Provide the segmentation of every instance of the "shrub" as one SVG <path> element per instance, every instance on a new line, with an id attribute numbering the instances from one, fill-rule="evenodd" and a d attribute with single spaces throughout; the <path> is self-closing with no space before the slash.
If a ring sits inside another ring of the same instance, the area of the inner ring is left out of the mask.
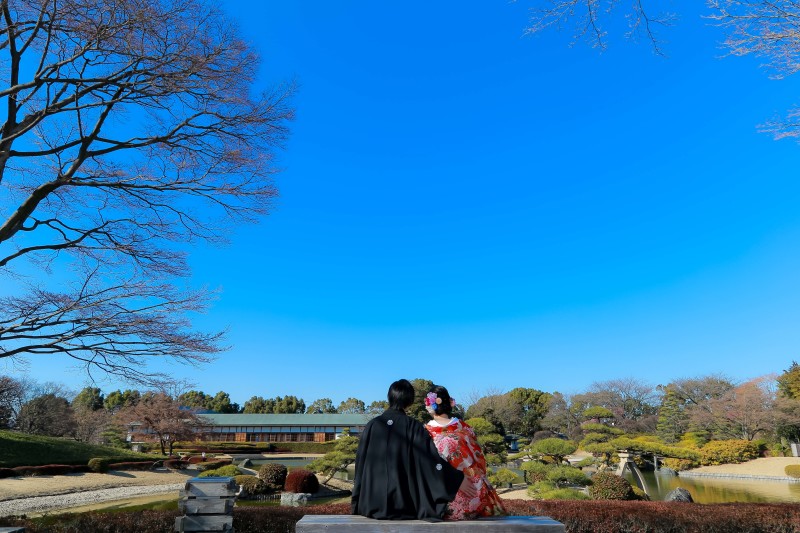
<path id="1" fill-rule="evenodd" d="M 699 464 L 695 461 L 688 459 L 665 458 L 661 460 L 662 465 L 673 470 L 677 472 L 693 468 Z"/>
<path id="2" fill-rule="evenodd" d="M 214 470 L 227 465 L 231 465 L 231 460 L 214 460 L 216 461 L 211 461 L 196 463 L 198 470 L 203 471 L 210 470 Z"/>
<path id="3" fill-rule="evenodd" d="M 543 495 L 556 489 L 555 485 L 553 483 L 546 481 L 539 481 L 528 486 L 526 491 L 528 495 L 532 498 L 537 499 L 544 499 Z"/>
<path id="4" fill-rule="evenodd" d="M 582 491 L 568 488 L 558 488 L 553 490 L 542 493 L 542 500 L 588 500 L 591 498 Z"/>
<path id="5" fill-rule="evenodd" d="M 771 457 L 783 457 L 789 455 L 789 447 L 784 445 L 778 441 L 777 443 L 771 443 L 769 446 L 769 452 Z"/>
<path id="6" fill-rule="evenodd" d="M 4 478 L 13 477 L 17 476 L 16 472 L 11 468 L 0 468 L 0 479 Z"/>
<path id="7" fill-rule="evenodd" d="M 176 470 L 185 468 L 188 464 L 188 462 L 180 459 L 167 459 L 169 460 L 164 460 L 163 465 L 166 468 Z"/>
<path id="8" fill-rule="evenodd" d="M 243 492 L 242 497 L 254 496 L 264 494 L 269 494 L 271 491 L 267 483 L 253 475 L 238 475 L 233 477 L 237 485 L 241 487 Z"/>
<path id="9" fill-rule="evenodd" d="M 299 468 L 288 473 L 284 487 L 287 492 L 300 493 L 316 493 L 319 488 L 319 483 L 315 474 L 305 469 Z"/>
<path id="10" fill-rule="evenodd" d="M 282 442 L 277 444 L 276 452 L 305 453 L 317 453 L 324 454 L 329 452 L 335 445 L 336 441 L 330 441 L 325 443 L 307 442 Z"/>
<path id="11" fill-rule="evenodd" d="M 500 468 L 493 472 L 488 475 L 488 479 L 490 483 L 497 487 L 501 486 L 505 484 L 513 484 L 518 478 L 517 474 L 511 470 L 507 468 Z"/>
<path id="12" fill-rule="evenodd" d="M 538 461 L 527 461 L 522 463 L 520 469 L 524 472 L 528 483 L 535 483 L 543 481 L 546 479 L 547 473 L 551 466 Z"/>
<path id="13" fill-rule="evenodd" d="M 234 465 L 226 465 L 214 470 L 207 470 L 200 473 L 197 477 L 234 477 L 243 473 Z"/>
<path id="14" fill-rule="evenodd" d="M 88 465 L 89 469 L 93 472 L 99 473 L 103 473 L 107 472 L 112 461 L 112 458 L 93 458 L 88 461 Z"/>
<path id="15" fill-rule="evenodd" d="M 701 448 L 701 460 L 703 465 L 715 465 L 744 462 L 758 457 L 759 453 L 757 445 L 747 440 L 718 440 L 716 441 L 711 441 Z"/>
<path id="16" fill-rule="evenodd" d="M 621 477 L 609 472 L 599 472 L 593 476 L 591 480 L 592 484 L 589 488 L 589 494 L 592 499 L 601 500 L 630 500 L 637 499 L 631 485 L 628 481 Z"/>
<path id="17" fill-rule="evenodd" d="M 266 483 L 273 486 L 281 488 L 284 486 L 287 476 L 288 471 L 286 466 L 282 464 L 272 463 L 268 463 L 261 466 L 258 473 L 258 477 Z"/>
<path id="18" fill-rule="evenodd" d="M 637 486 L 636 485 L 632 485 L 632 489 L 635 495 L 637 500 L 649 501 L 650 499 L 649 495 L 643 490 Z"/>
<path id="19" fill-rule="evenodd" d="M 89 471 L 88 466 L 82 465 L 70 465 L 50 464 L 52 465 L 28 466 L 21 466 L 12 468 L 11 471 L 13 472 L 12 476 L 49 476 L 62 475 L 72 473 Z"/>
<path id="20" fill-rule="evenodd" d="M 127 462 L 113 463 L 108 466 L 109 470 L 124 471 L 144 471 L 149 470 L 153 468 L 155 463 L 152 461 L 138 461 L 136 462 Z"/>
<path id="21" fill-rule="evenodd" d="M 504 504 L 511 515 L 536 516 L 548 516 L 565 524 L 567 533 L 580 533 L 785 533 L 800 531 L 800 504 L 784 504 L 748 503 L 700 505 L 688 503 L 672 502 L 505 500 Z M 144 533 L 173 531 L 177 511 L 144 511 L 131 512 L 89 512 L 30 518 L 0 516 L 0 526 L 24 527 L 27 533 L 69 533 L 80 532 L 128 533 L 135 531 Z M 349 515 L 351 509 L 349 503 L 296 507 L 236 507 L 233 517 L 233 527 L 237 533 L 284 533 L 294 530 L 296 522 L 305 515 L 314 514 Z"/>
<path id="22" fill-rule="evenodd" d="M 591 483 L 589 479 L 583 471 L 575 467 L 564 465 L 560 465 L 550 469 L 546 474 L 546 479 L 554 484 L 558 487 L 565 485 L 574 485 L 585 486 Z"/>
<path id="23" fill-rule="evenodd" d="M 785 472 L 787 476 L 795 478 L 800 478 L 800 464 L 795 464 L 791 465 L 787 465 L 785 468 Z"/>

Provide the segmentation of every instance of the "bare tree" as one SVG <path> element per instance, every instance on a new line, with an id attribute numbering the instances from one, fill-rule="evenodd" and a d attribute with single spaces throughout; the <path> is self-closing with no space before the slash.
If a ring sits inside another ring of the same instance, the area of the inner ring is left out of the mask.
<path id="1" fill-rule="evenodd" d="M 663 56 L 662 40 L 658 32 L 660 28 L 669 26 L 676 20 L 676 15 L 653 6 L 657 1 L 634 0 L 627 5 L 627 9 L 620 6 L 618 0 L 548 0 L 542 3 L 546 6 L 532 9 L 531 22 L 527 32 L 534 34 L 553 27 L 559 28 L 568 23 L 574 23 L 574 39 L 585 39 L 594 47 L 606 49 L 608 41 L 607 26 L 615 16 L 622 14 L 627 21 L 626 38 L 645 37 L 651 44 L 655 53 Z"/>
<path id="2" fill-rule="evenodd" d="M 117 413 L 116 418 L 120 424 L 128 427 L 130 432 L 144 437 L 152 436 L 159 442 L 162 454 L 171 456 L 174 445 L 178 441 L 192 441 L 202 436 L 202 422 L 193 411 L 180 408 L 180 404 L 164 392 L 147 394 L 135 405 L 123 408 Z"/>
<path id="3" fill-rule="evenodd" d="M 13 427 L 20 409 L 24 402 L 25 394 L 25 388 L 24 383 L 10 376 L 0 376 L 0 428 Z"/>
<path id="4" fill-rule="evenodd" d="M 593 383 L 585 394 L 581 395 L 584 401 L 594 406 L 601 406 L 607 408 L 613 412 L 617 426 L 626 431 L 654 431 L 657 424 L 657 418 L 660 395 L 654 386 L 636 379 L 628 377 Z"/>
<path id="5" fill-rule="evenodd" d="M 774 375 L 768 375 L 745 382 L 718 397 L 708 400 L 709 408 L 692 411 L 693 421 L 697 426 L 707 428 L 717 437 L 750 440 L 762 434 L 766 435 L 774 433 L 780 422 L 780 412 L 776 408 L 776 387 Z"/>
<path id="6" fill-rule="evenodd" d="M 784 0 L 705 0 L 709 11 L 705 16 L 714 23 L 726 29 L 728 33 L 724 43 L 730 54 L 740 56 L 753 54 L 763 59 L 776 78 L 782 78 L 800 71 L 800 2 Z M 659 0 L 634 0 L 624 7 L 616 0 L 539 0 L 540 7 L 533 8 L 528 33 L 538 33 L 550 28 L 573 24 L 576 38 L 587 39 L 595 47 L 606 49 L 608 42 L 607 27 L 621 16 L 629 22 L 625 37 L 645 36 L 657 54 L 663 54 L 662 40 L 657 29 L 673 24 L 678 16 L 661 8 Z M 762 125 L 762 130 L 771 133 L 777 139 L 788 137 L 800 137 L 800 108 L 795 107 L 784 117 L 775 118 Z"/>
<path id="7" fill-rule="evenodd" d="M 725 43 L 731 54 L 739 56 L 753 54 L 766 61 L 766 65 L 771 69 L 775 78 L 783 78 L 800 71 L 800 3 L 783 0 L 774 1 L 770 0 L 709 0 L 708 3 L 713 11 L 711 18 L 728 30 L 728 36 Z M 762 130 L 771 133 L 777 139 L 788 137 L 800 137 L 800 108 L 795 107 L 784 117 L 774 118 L 763 125 Z"/>
<path id="8" fill-rule="evenodd" d="M 0 108 L 5 111 L 0 136 L 0 274 L 16 282 L 16 290 L 0 298 L 0 358 L 57 354 L 72 357 L 89 371 L 98 369 L 138 383 L 158 383 L 168 377 L 149 372 L 145 363 L 150 357 L 167 357 L 188 363 L 204 362 L 222 349 L 220 332 L 203 333 L 192 330 L 189 314 L 205 310 L 212 295 L 208 290 L 189 290 L 180 279 L 189 275 L 185 252 L 195 241 L 222 242 L 231 225 L 253 221 L 266 212 L 276 194 L 271 178 L 276 170 L 272 159 L 287 134 L 286 123 L 293 115 L 287 103 L 292 87 L 279 87 L 256 97 L 250 94 L 258 64 L 254 51 L 238 36 L 236 27 L 211 3 L 204 0 L 0 0 L 0 76 Z"/>

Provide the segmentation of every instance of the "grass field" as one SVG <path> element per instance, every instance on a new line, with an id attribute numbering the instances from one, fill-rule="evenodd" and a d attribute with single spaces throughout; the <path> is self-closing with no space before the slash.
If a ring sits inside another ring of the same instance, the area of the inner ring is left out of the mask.
<path id="1" fill-rule="evenodd" d="M 92 457 L 109 457 L 118 458 L 122 461 L 131 461 L 164 458 L 156 455 L 138 453 L 128 450 L 104 446 L 91 445 L 68 439 L 41 436 L 9 431 L 0 431 L 0 467 L 31 466 L 50 464 L 86 464 Z"/>

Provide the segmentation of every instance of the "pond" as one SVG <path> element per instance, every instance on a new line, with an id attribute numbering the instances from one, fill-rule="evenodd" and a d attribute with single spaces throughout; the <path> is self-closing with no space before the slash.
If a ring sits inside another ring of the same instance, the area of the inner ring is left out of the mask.
<path id="1" fill-rule="evenodd" d="M 685 488 L 690 492 L 695 502 L 708 504 L 715 503 L 746 502 L 754 503 L 783 502 L 800 503 L 800 483 L 795 482 L 702 477 L 683 477 L 645 471 L 643 474 L 647 492 L 652 500 L 663 500 L 670 491 L 676 488 Z M 633 478 L 626 472 L 625 477 L 633 483 Z"/>

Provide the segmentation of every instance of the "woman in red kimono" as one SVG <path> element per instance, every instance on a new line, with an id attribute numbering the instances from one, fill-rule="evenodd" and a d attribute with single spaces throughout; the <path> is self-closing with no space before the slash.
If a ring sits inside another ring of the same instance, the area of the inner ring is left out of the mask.
<path id="1" fill-rule="evenodd" d="M 453 466 L 465 474 L 464 482 L 469 481 L 477 494 L 469 497 L 460 489 L 455 498 L 448 506 L 445 515 L 445 520 L 462 520 L 506 514 L 506 510 L 495 490 L 488 481 L 486 475 L 487 471 L 486 460 L 472 428 L 462 421 L 452 415 L 452 409 L 455 403 L 445 387 L 435 385 L 427 395 L 425 400 L 426 408 L 433 418 L 426 426 L 441 456 Z"/>

